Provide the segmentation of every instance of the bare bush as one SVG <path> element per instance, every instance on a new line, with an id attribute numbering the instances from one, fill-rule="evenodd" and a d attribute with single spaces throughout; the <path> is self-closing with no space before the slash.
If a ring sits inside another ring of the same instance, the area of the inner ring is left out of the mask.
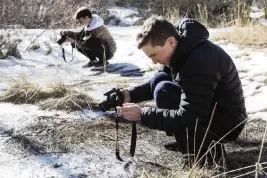
<path id="1" fill-rule="evenodd" d="M 145 19 L 152 14 L 161 15 L 167 17 L 170 21 L 174 22 L 183 17 L 195 18 L 201 22 L 205 25 L 212 27 L 219 25 L 237 25 L 241 26 L 248 23 L 252 20 L 249 15 L 253 1 L 249 0 L 222 0 L 179 0 L 146 0 L 140 1 L 142 0 L 117 0 L 114 4 L 133 7 L 137 7 L 139 9 L 141 16 Z"/>
<path id="2" fill-rule="evenodd" d="M 67 0 L 62 1 L 58 0 L 40 1 L 42 0 L 30 0 L 26 1 L 22 0 L 0 0 L 0 24 L 11 27 L 7 25 L 20 25 L 26 28 L 50 28 L 73 27 L 74 23 L 74 20 L 70 20 L 79 6 L 89 6 L 93 13 L 98 14 L 104 18 L 105 22 L 109 22 L 108 10 L 108 6 L 113 5 L 128 7 L 134 7 L 138 9 L 139 15 L 145 19 L 152 14 L 167 16 L 171 14 L 173 20 L 177 19 L 180 17 L 189 17 L 199 19 L 199 20 L 212 25 L 219 23 L 222 21 L 230 22 L 233 20 L 233 16 L 239 15 L 238 18 L 247 19 L 248 14 L 243 12 L 247 12 L 248 8 L 255 2 L 251 0 L 206 0 L 132 0 L 99 0 L 85 1 L 79 0 L 75 1 Z M 262 0 L 258 0 L 262 6 L 266 7 L 266 1 Z"/>
<path id="3" fill-rule="evenodd" d="M 17 24 L 24 26 L 26 28 L 45 28 L 64 27 L 67 25 L 73 25 L 72 16 L 79 6 L 87 6 L 97 10 L 100 14 L 105 12 L 107 8 L 105 8 L 108 4 L 108 0 L 99 0 L 85 1 L 79 0 L 75 1 L 67 0 L 62 1 L 58 0 L 50 0 L 46 1 L 38 0 L 0 0 L 0 24 L 5 26 Z"/>
<path id="4" fill-rule="evenodd" d="M 233 28 L 233 31 L 229 32 L 221 32 L 216 34 L 211 38 L 216 41 L 221 40 L 223 40 L 228 43 L 230 42 L 231 43 L 237 44 L 242 48 L 246 47 L 263 48 L 267 47 L 267 38 L 266 34 L 267 32 L 267 28 L 263 26 L 257 25 L 251 25 L 253 26 L 243 27 L 237 27 Z"/>
<path id="5" fill-rule="evenodd" d="M 9 56 L 13 56 L 19 58 L 21 58 L 21 56 L 17 48 L 18 45 L 21 41 L 21 39 L 14 39 L 10 38 L 10 36 L 9 31 L 3 31 L 0 35 L 0 59 L 4 59 L 8 57 Z"/>

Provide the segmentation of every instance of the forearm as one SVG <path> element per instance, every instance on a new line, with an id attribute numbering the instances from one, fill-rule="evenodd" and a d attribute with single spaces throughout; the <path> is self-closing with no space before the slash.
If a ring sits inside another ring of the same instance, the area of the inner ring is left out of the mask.
<path id="1" fill-rule="evenodd" d="M 153 99 L 153 96 L 150 85 L 150 82 L 148 82 L 131 88 L 129 89 L 130 97 L 130 102 L 136 103 L 138 102 L 145 101 Z"/>

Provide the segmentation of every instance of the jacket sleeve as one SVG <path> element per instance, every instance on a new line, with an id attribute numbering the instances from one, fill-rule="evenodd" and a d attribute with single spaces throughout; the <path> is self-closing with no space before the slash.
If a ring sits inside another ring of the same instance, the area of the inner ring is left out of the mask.
<path id="1" fill-rule="evenodd" d="M 131 88 L 129 90 L 131 101 L 131 102 L 136 103 L 149 100 L 153 99 L 153 96 L 150 85 L 150 81 L 148 81 L 148 82 Z"/>
<path id="2" fill-rule="evenodd" d="M 152 129 L 155 129 L 173 133 L 182 128 L 194 129 L 197 118 L 199 123 L 207 124 L 209 121 L 212 109 L 213 109 L 213 103 L 214 93 L 217 86 L 217 82 L 220 75 L 217 73 L 218 59 L 210 60 L 201 60 L 208 56 L 198 55 L 201 54 L 197 52 L 189 57 L 187 62 L 183 68 L 184 72 L 183 73 L 182 82 L 183 80 L 181 97 L 180 108 L 176 110 L 164 109 L 151 108 L 147 107 L 142 109 L 141 119 L 141 123 L 146 126 Z"/>
<path id="3" fill-rule="evenodd" d="M 88 38 L 90 37 L 90 33 L 86 31 L 82 30 L 80 32 L 76 32 L 74 33 L 75 39 L 74 37 L 75 43 L 71 43 L 71 44 L 73 48 L 82 49 L 86 49 L 86 40 L 83 40 L 85 39 L 83 38 L 88 36 Z"/>

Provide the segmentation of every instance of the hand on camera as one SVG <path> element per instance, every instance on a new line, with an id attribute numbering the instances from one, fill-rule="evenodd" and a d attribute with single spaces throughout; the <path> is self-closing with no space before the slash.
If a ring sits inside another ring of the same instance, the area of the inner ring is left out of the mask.
<path id="1" fill-rule="evenodd" d="M 120 114 L 126 119 L 130 121 L 137 121 L 141 120 L 141 107 L 134 103 L 127 103 L 123 104 L 123 105 L 120 110 Z"/>
<path id="2" fill-rule="evenodd" d="M 65 43 L 66 42 L 75 43 L 75 40 L 69 37 L 66 37 Z"/>

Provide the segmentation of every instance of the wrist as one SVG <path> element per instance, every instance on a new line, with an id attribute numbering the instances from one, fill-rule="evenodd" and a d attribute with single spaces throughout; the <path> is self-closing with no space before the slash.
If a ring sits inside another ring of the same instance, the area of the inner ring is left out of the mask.
<path id="1" fill-rule="evenodd" d="M 126 89 L 122 89 L 121 91 L 124 97 L 124 102 L 122 103 L 130 103 L 131 101 L 130 94 L 128 90 Z"/>

